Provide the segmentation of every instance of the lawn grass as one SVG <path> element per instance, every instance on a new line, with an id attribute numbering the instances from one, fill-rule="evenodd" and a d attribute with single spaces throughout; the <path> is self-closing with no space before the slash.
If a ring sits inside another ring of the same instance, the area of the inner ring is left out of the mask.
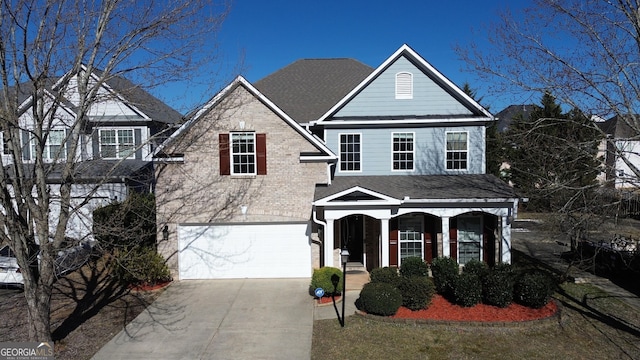
<path id="1" fill-rule="evenodd" d="M 346 317 L 345 327 L 341 328 L 337 320 L 321 320 L 314 323 L 312 359 L 389 359 L 530 359 L 640 359 L 640 316 L 623 302 L 590 285 L 568 283 L 562 285 L 555 297 L 562 308 L 561 322 L 542 325 L 503 327 L 453 326 L 439 325 L 410 325 L 380 322 L 357 316 Z"/>

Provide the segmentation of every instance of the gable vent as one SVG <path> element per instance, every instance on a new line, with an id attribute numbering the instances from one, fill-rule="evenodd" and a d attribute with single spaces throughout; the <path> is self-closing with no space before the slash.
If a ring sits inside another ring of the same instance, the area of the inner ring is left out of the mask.
<path id="1" fill-rule="evenodd" d="M 413 77 L 412 73 L 406 72 L 401 72 L 396 74 L 396 90 L 395 95 L 396 99 L 413 99 Z"/>

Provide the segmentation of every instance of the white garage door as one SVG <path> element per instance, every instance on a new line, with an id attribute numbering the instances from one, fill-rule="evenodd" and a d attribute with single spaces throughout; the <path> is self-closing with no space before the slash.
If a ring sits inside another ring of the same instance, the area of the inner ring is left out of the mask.
<path id="1" fill-rule="evenodd" d="M 182 225 L 178 227 L 179 247 L 179 267 L 180 279 L 263 278 L 311 277 L 311 251 L 306 223 L 287 224 L 251 225 Z"/>

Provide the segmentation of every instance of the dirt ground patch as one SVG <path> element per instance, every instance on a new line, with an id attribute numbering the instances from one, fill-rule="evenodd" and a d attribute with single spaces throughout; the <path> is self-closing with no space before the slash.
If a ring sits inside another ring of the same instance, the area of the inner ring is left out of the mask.
<path id="1" fill-rule="evenodd" d="M 98 262 L 94 262 L 85 266 L 81 269 L 58 280 L 53 291 L 51 307 L 51 325 L 55 346 L 55 360 L 75 359 L 89 359 L 105 344 L 150 304 L 164 290 L 144 291 L 133 291 L 118 284 L 111 279 L 103 265 Z M 0 289 L 0 342 L 28 340 L 27 309 L 23 292 L 15 289 Z"/>

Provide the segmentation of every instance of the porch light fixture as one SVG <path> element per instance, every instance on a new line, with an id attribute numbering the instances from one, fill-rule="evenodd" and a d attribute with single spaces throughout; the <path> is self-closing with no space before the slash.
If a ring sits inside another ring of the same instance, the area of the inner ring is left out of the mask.
<path id="1" fill-rule="evenodd" d="M 168 225 L 165 225 L 162 230 L 162 236 L 164 242 L 168 241 L 169 235 Z"/>
<path id="2" fill-rule="evenodd" d="M 245 205 L 243 205 L 240 207 L 241 213 L 242 214 L 244 219 L 246 220 L 246 216 L 248 209 L 249 208 Z"/>

